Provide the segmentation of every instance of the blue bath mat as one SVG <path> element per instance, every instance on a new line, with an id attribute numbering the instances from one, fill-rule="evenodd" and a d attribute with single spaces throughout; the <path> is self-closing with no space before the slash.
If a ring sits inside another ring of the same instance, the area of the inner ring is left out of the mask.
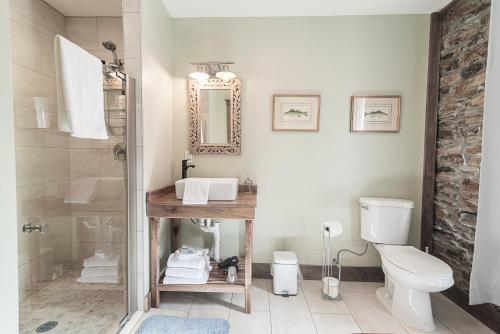
<path id="1" fill-rule="evenodd" d="M 178 317 L 174 316 L 160 315 L 153 315 L 142 322 L 136 334 L 229 334 L 230 325 L 227 320 L 219 319 L 197 318 Z"/>

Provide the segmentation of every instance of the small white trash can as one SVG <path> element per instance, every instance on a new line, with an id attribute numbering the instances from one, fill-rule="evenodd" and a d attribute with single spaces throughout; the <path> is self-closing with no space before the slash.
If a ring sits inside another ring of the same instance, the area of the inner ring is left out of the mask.
<path id="1" fill-rule="evenodd" d="M 271 274 L 273 277 L 273 291 L 275 295 L 293 296 L 297 295 L 299 270 L 297 258 L 295 253 L 291 251 L 273 251 L 273 262 L 271 265 Z"/>

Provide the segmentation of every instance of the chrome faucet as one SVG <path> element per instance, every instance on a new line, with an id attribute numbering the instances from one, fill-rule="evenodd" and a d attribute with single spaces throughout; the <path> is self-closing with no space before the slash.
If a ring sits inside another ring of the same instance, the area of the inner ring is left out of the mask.
<path id="1" fill-rule="evenodd" d="M 191 160 L 185 159 L 183 160 L 182 161 L 182 179 L 188 178 L 187 177 L 187 172 L 189 168 L 194 168 L 197 166 L 193 164 L 189 164 L 187 163 Z"/>

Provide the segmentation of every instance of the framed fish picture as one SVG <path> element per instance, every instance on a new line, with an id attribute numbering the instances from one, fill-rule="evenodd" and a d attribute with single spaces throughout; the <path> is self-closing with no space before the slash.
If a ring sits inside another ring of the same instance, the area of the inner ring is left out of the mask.
<path id="1" fill-rule="evenodd" d="M 400 116 L 401 96 L 352 96 L 351 103 L 351 132 L 399 132 L 400 126 Z"/>
<path id="2" fill-rule="evenodd" d="M 320 95 L 273 95 L 273 108 L 272 131 L 310 131 L 315 132 L 319 131 L 320 99 Z"/>

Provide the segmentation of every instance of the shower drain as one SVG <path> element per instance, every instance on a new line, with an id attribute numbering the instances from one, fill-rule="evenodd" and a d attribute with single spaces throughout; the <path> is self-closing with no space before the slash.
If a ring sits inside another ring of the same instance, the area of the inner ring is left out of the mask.
<path id="1" fill-rule="evenodd" d="M 42 333 L 47 332 L 51 330 L 57 326 L 58 322 L 56 321 L 48 321 L 39 326 L 36 330 L 37 333 Z"/>

